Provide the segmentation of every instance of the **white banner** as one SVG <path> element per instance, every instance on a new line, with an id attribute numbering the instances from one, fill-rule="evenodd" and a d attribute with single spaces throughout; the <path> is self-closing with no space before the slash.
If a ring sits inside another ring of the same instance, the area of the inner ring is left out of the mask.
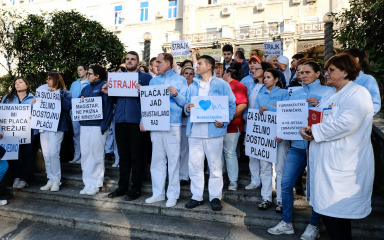
<path id="1" fill-rule="evenodd" d="M 273 163 L 276 163 L 277 157 L 277 142 L 275 141 L 276 133 L 276 113 L 267 111 L 260 115 L 259 110 L 253 109 L 249 109 L 247 117 L 247 126 L 245 140 L 245 152 L 247 156 L 255 158 Z"/>
<path id="2" fill-rule="evenodd" d="M 60 90 L 55 91 L 51 92 L 47 90 L 36 90 L 35 98 L 36 96 L 36 102 L 33 106 L 31 124 L 31 128 L 50 131 L 57 132 L 58 125 L 60 117 L 61 111 L 61 101 Z"/>
<path id="3" fill-rule="evenodd" d="M 190 40 L 179 40 L 175 41 L 172 41 L 171 44 L 172 53 L 173 57 L 189 56 L 190 54 L 189 50 L 190 48 Z"/>
<path id="4" fill-rule="evenodd" d="M 281 41 L 277 41 L 273 42 L 264 42 L 264 55 L 268 56 L 269 55 L 273 54 L 278 56 L 281 55 L 282 55 Z"/>
<path id="5" fill-rule="evenodd" d="M 304 140 L 299 133 L 300 129 L 308 125 L 308 104 L 305 99 L 301 100 L 277 101 L 277 137 L 286 140 Z"/>
<path id="6" fill-rule="evenodd" d="M 191 109 L 190 122 L 215 122 L 215 120 L 222 122 L 229 122 L 228 96 L 192 96 L 191 99 L 191 103 L 194 103 L 194 107 Z"/>
<path id="7" fill-rule="evenodd" d="M 20 144 L 27 144 L 31 143 L 31 128 L 30 124 L 31 118 L 30 120 L 31 112 L 31 104 L 0 104 L 0 122 L 5 136 L 20 136 Z"/>
<path id="8" fill-rule="evenodd" d="M 83 99 L 81 98 L 72 98 L 72 117 L 73 121 L 77 121 L 94 120 L 103 119 L 102 99 L 101 95 L 100 97 L 88 97 Z"/>
<path id="9" fill-rule="evenodd" d="M 138 73 L 136 72 L 129 72 L 119 73 L 113 72 L 115 73 L 108 73 L 108 95 L 110 96 L 131 97 L 138 97 L 138 89 L 135 87 L 138 83 Z"/>
<path id="10" fill-rule="evenodd" d="M 142 121 L 144 128 L 148 131 L 170 131 L 170 94 L 168 90 L 168 85 L 153 85 L 151 86 L 141 86 L 140 89 L 141 113 Z"/>
<path id="11" fill-rule="evenodd" d="M 5 136 L 1 139 L 0 140 L 0 144 L 6 151 L 5 155 L 0 159 L 3 160 L 18 160 L 18 156 L 19 148 L 20 137 L 17 137 Z"/>

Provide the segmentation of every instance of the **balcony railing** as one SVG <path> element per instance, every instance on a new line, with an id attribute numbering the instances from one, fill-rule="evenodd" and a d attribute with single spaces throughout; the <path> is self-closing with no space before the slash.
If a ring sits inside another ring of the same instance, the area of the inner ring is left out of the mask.
<path id="1" fill-rule="evenodd" d="M 302 34 L 309 34 L 320 33 L 324 33 L 324 23 L 322 22 L 319 22 L 315 23 L 311 23 L 297 24 L 297 33 Z"/>
<path id="2" fill-rule="evenodd" d="M 190 39 L 191 42 L 211 42 L 219 39 L 220 37 L 221 39 L 221 32 L 217 32 L 213 33 L 204 33 L 186 34 L 180 35 L 180 39 Z"/>

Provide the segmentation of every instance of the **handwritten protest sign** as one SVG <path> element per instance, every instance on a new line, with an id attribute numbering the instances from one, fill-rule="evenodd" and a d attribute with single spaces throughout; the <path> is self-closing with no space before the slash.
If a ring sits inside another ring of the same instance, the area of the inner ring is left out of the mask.
<path id="1" fill-rule="evenodd" d="M 17 160 L 18 158 L 19 147 L 20 137 L 6 136 L 5 136 L 1 139 L 0 140 L 0 146 L 2 146 L 6 151 L 5 155 L 0 159 L 2 160 Z"/>
<path id="2" fill-rule="evenodd" d="M 301 100 L 277 101 L 277 137 L 286 140 L 304 140 L 299 133 L 299 130 L 303 127 L 307 126 L 308 120 L 308 104 L 305 99 Z"/>
<path id="3" fill-rule="evenodd" d="M 277 142 L 275 141 L 276 133 L 276 113 L 266 111 L 262 116 L 259 112 L 259 110 L 253 109 L 249 109 L 247 117 L 247 126 L 245 140 L 245 152 L 247 156 L 255 158 L 273 163 L 276 163 L 277 155 Z"/>
<path id="4" fill-rule="evenodd" d="M 108 95 L 110 96 L 131 97 L 138 97 L 138 88 L 137 90 L 136 86 L 138 83 L 138 73 L 136 72 L 126 72 L 124 73 L 108 73 Z"/>
<path id="5" fill-rule="evenodd" d="M 190 40 L 178 40 L 176 41 L 172 41 L 171 43 L 172 55 L 175 57 L 185 56 L 189 56 L 190 54 L 189 50 L 190 48 Z"/>
<path id="6" fill-rule="evenodd" d="M 72 98 L 72 115 L 73 121 L 95 120 L 102 119 L 103 119 L 102 101 L 102 97 L 88 97 L 83 99 L 79 98 Z"/>
<path id="7" fill-rule="evenodd" d="M 35 93 L 36 102 L 33 106 L 31 124 L 31 128 L 56 132 L 57 130 L 61 112 L 61 101 L 60 90 L 52 92 L 45 90 L 36 90 L 36 95 Z"/>
<path id="8" fill-rule="evenodd" d="M 194 107 L 190 109 L 191 111 L 190 122 L 215 122 L 215 120 L 222 122 L 229 122 L 228 96 L 193 96 L 191 98 L 191 102 L 194 103 Z"/>
<path id="9" fill-rule="evenodd" d="M 289 96 L 293 96 L 291 95 L 298 90 L 302 89 L 304 87 L 300 86 L 295 86 L 297 87 L 288 87 L 288 90 Z"/>
<path id="10" fill-rule="evenodd" d="M 20 136 L 20 144 L 27 144 L 31 143 L 31 129 L 30 124 L 31 108 L 31 104 L 0 104 L 0 122 L 5 136 Z"/>
<path id="11" fill-rule="evenodd" d="M 142 122 L 146 130 L 151 131 L 170 131 L 170 94 L 168 90 L 168 85 L 153 85 L 151 86 L 141 86 L 140 89 L 141 111 Z"/>
<path id="12" fill-rule="evenodd" d="M 213 57 L 216 58 L 220 59 L 222 55 L 222 50 L 220 49 L 204 49 L 199 51 L 201 57 L 203 55 L 208 55 Z"/>
<path id="13" fill-rule="evenodd" d="M 264 54 L 267 56 L 272 54 L 277 55 L 282 55 L 281 41 L 276 41 L 274 42 L 264 42 Z"/>

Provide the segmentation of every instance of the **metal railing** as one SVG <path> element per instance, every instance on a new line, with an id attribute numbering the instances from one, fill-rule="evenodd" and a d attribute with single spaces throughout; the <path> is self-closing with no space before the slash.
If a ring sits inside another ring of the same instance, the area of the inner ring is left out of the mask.
<path id="1" fill-rule="evenodd" d="M 180 35 L 180 39 L 190 39 L 191 42 L 211 42 L 219 39 L 220 37 L 221 39 L 221 32 L 216 32 L 214 33 L 202 33 L 188 34 L 184 34 Z"/>
<path id="2" fill-rule="evenodd" d="M 296 27 L 296 32 L 300 34 L 307 34 L 322 33 L 320 32 L 324 33 L 324 22 L 318 22 L 316 23 L 309 23 L 297 24 Z"/>

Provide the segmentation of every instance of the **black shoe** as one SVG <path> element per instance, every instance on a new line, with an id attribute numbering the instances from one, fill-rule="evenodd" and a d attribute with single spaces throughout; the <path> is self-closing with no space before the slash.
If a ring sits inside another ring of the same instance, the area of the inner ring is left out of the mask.
<path id="1" fill-rule="evenodd" d="M 191 199 L 185 204 L 185 208 L 190 209 L 194 208 L 200 205 L 204 204 L 204 201 L 198 201 Z"/>
<path id="2" fill-rule="evenodd" d="M 220 211 L 222 210 L 222 206 L 221 202 L 218 198 L 214 198 L 211 202 L 210 205 L 211 203 L 211 207 L 213 211 Z"/>
<path id="3" fill-rule="evenodd" d="M 116 189 L 116 190 L 110 193 L 109 193 L 107 197 L 110 198 L 118 197 L 121 196 L 125 195 L 125 192 L 123 192 L 118 189 Z"/>
<path id="4" fill-rule="evenodd" d="M 187 185 L 191 184 L 190 183 L 189 180 L 180 180 L 180 186 Z"/>
<path id="5" fill-rule="evenodd" d="M 127 201 L 131 201 L 135 200 L 141 196 L 141 190 L 130 190 L 128 194 L 126 195 L 124 199 Z"/>

